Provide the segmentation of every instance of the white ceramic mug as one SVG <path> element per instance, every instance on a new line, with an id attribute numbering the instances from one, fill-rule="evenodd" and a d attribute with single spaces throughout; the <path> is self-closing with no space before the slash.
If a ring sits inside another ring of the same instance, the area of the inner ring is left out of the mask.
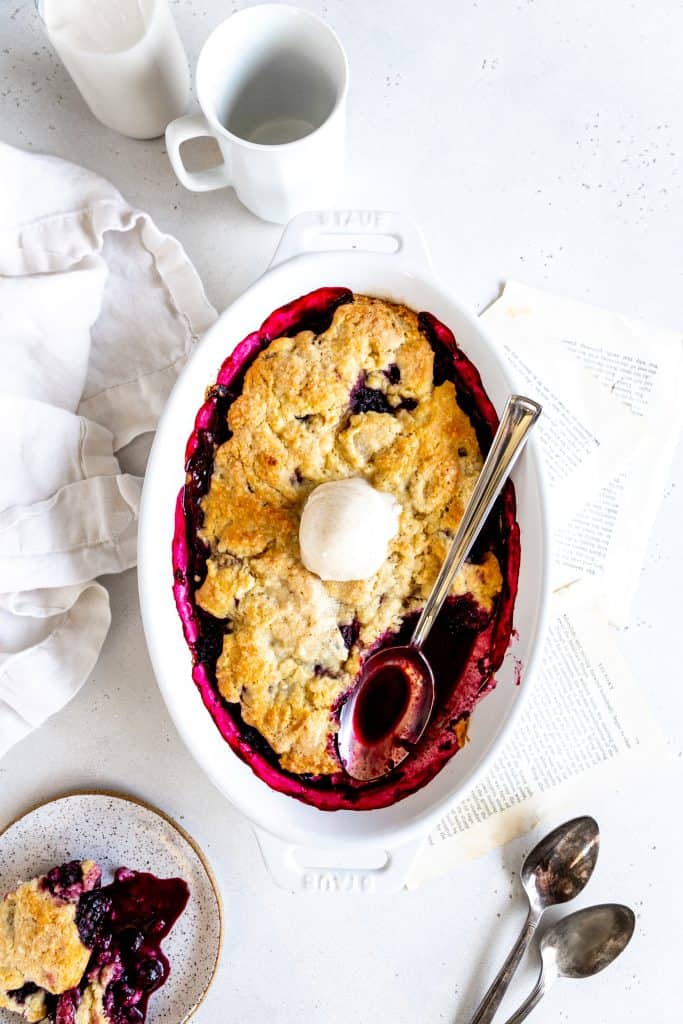
<path id="1" fill-rule="evenodd" d="M 343 166 L 348 68 L 344 51 L 336 35 L 324 22 L 306 11 L 279 4 L 266 4 L 241 10 L 219 25 L 207 40 L 199 56 L 196 78 L 197 94 L 202 113 L 180 118 L 167 125 L 166 138 L 169 158 L 181 183 L 192 191 L 205 191 L 232 185 L 240 201 L 259 218 L 283 224 L 301 211 L 329 206 L 333 201 Z M 202 135 L 215 138 L 222 152 L 222 163 L 207 170 L 192 173 L 184 165 L 180 151 L 182 143 Z"/>

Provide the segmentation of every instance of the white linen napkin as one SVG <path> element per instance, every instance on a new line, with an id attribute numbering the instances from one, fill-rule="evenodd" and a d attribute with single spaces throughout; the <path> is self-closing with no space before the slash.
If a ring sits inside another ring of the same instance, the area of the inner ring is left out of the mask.
<path id="1" fill-rule="evenodd" d="M 161 233 L 147 215 L 130 207 L 111 184 L 86 170 L 53 157 L 30 154 L 0 143 L 0 755 L 61 707 L 77 692 L 96 662 L 110 622 L 108 593 L 94 577 L 123 570 L 135 564 L 137 517 L 141 479 L 122 472 L 115 453 L 140 433 L 153 430 L 166 398 L 193 343 L 217 316 L 185 251 L 175 239 Z"/>

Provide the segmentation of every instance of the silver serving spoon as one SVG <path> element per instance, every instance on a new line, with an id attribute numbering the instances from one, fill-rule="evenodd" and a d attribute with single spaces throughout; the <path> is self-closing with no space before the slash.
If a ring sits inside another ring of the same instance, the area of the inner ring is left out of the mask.
<path id="1" fill-rule="evenodd" d="M 530 903 L 527 918 L 517 941 L 472 1018 L 470 1024 L 489 1024 L 495 1014 L 544 913 L 549 907 L 572 900 L 582 891 L 593 873 L 599 852 L 599 828 L 591 816 L 581 816 L 559 826 L 537 844 L 527 856 L 522 867 L 520 880 Z"/>
<path id="2" fill-rule="evenodd" d="M 517 459 L 542 408 L 531 399 L 514 395 L 509 398 L 497 431 L 446 558 L 420 616 L 409 644 L 381 650 L 371 655 L 363 665 L 359 682 L 342 707 L 337 742 L 340 759 L 347 773 L 354 778 L 366 781 L 382 777 L 408 756 L 424 732 L 433 709 L 435 688 L 431 667 L 422 652 L 422 648 L 452 585 Z"/>
<path id="3" fill-rule="evenodd" d="M 578 979 L 590 977 L 605 969 L 623 952 L 632 937 L 635 926 L 634 912 L 626 906 L 617 904 L 606 904 L 586 908 L 570 915 L 557 922 L 541 939 L 540 948 L 542 963 L 542 970 L 537 984 L 529 996 L 513 1015 L 507 1020 L 506 1024 L 521 1024 L 552 985 L 560 978 Z"/>

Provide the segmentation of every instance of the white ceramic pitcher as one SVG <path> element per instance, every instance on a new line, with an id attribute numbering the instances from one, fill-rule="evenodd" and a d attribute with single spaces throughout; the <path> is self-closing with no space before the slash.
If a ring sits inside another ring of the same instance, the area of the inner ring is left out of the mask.
<path id="1" fill-rule="evenodd" d="M 161 136 L 168 123 L 186 110 L 189 91 L 189 70 L 186 56 L 167 0 L 40 0 L 37 6 L 52 44 L 94 116 L 105 125 L 127 136 L 143 139 Z"/>

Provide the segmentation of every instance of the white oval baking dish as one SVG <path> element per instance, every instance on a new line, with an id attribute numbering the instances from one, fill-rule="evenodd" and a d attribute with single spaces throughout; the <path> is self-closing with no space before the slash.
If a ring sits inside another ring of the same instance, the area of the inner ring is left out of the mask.
<path id="1" fill-rule="evenodd" d="M 470 741 L 424 788 L 389 808 L 366 811 L 322 811 L 272 790 L 235 755 L 220 734 L 192 682 L 190 658 L 172 596 L 171 544 L 176 496 L 184 481 L 183 452 L 205 392 L 230 350 L 277 307 L 322 285 L 342 286 L 432 312 L 453 331 L 461 347 L 478 368 L 490 398 L 499 411 L 515 385 L 510 372 L 484 327 L 434 281 L 425 244 L 416 226 L 396 215 L 371 210 L 300 214 L 287 227 L 268 271 L 225 311 L 192 353 L 165 407 L 149 459 L 140 512 L 138 568 L 141 611 L 152 664 L 170 715 L 189 749 L 214 784 L 253 822 L 265 860 L 277 882 L 287 888 L 352 891 L 393 891 L 402 885 L 419 844 L 452 804 L 464 796 L 501 743 L 519 711 L 530 684 L 539 653 L 548 593 L 549 555 L 545 491 L 537 447 L 532 438 L 514 470 L 522 553 L 518 593 L 514 619 L 515 639 L 497 676 L 497 688 L 475 708 L 469 730 Z"/>

